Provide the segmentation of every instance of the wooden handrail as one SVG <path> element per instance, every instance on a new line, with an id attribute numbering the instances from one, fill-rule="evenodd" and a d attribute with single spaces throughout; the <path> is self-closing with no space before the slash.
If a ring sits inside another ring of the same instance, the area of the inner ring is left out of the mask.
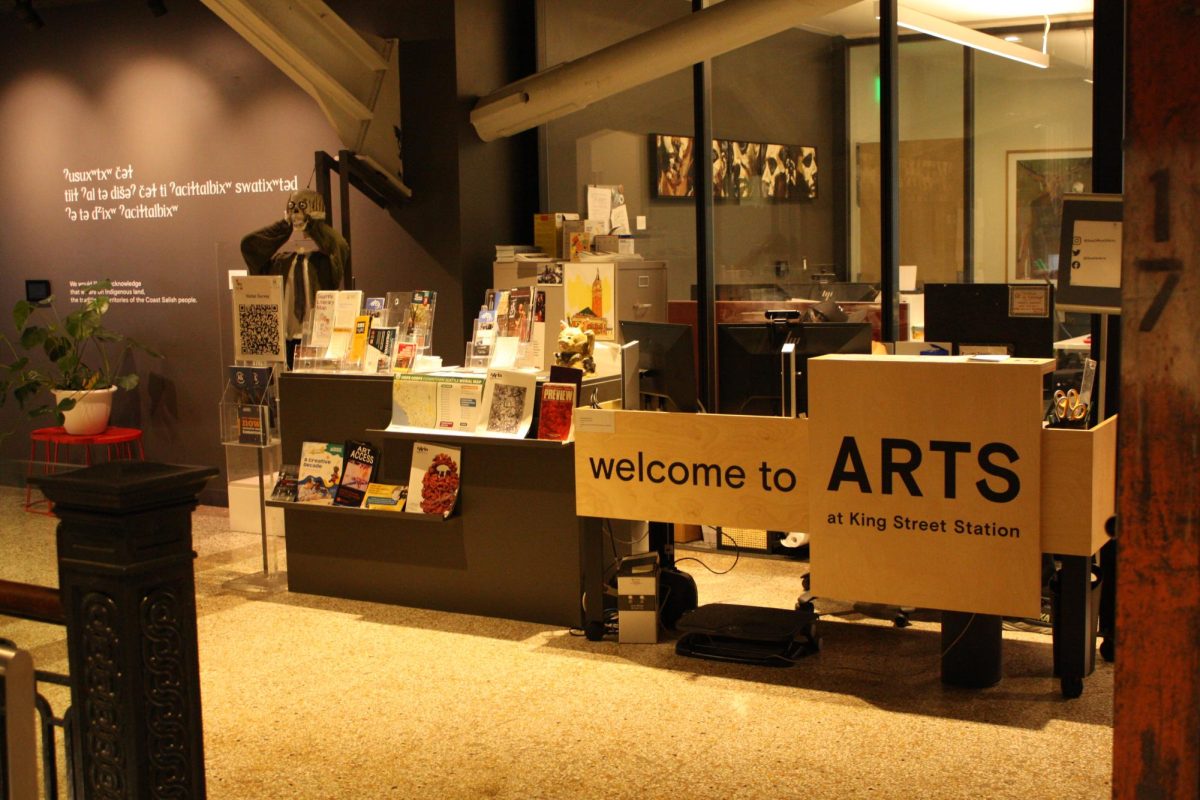
<path id="1" fill-rule="evenodd" d="M 65 625 L 66 621 L 61 595 L 58 589 L 31 584 L 0 580 L 0 615 L 11 616 L 50 624 Z"/>

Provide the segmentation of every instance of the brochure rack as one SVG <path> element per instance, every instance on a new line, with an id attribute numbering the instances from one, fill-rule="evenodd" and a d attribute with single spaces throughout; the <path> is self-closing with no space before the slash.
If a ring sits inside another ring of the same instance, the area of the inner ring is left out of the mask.
<path id="1" fill-rule="evenodd" d="M 274 366 L 234 366 L 228 368 L 226 385 L 220 404 L 220 420 L 221 442 L 225 445 L 231 528 L 259 532 L 262 540 L 263 577 L 270 581 L 279 575 L 277 554 L 279 541 L 283 534 L 283 519 L 280 513 L 266 507 L 267 494 L 281 465 L 277 374 Z"/>

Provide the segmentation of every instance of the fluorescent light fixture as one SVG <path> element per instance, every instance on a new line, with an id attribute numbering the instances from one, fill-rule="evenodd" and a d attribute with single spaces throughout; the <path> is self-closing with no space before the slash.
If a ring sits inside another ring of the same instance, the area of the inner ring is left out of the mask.
<path id="1" fill-rule="evenodd" d="M 897 11 L 898 15 L 897 26 L 949 41 L 954 43 L 1044 69 L 1049 67 L 1049 58 L 1047 54 L 979 31 L 926 14 L 904 6 L 898 6 Z M 875 6 L 877 20 L 880 15 L 878 1 Z"/>

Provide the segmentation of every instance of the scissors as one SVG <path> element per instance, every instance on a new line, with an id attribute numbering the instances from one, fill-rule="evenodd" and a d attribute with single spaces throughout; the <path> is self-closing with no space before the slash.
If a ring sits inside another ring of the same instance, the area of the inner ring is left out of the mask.
<path id="1" fill-rule="evenodd" d="M 1060 420 L 1075 421 L 1083 420 L 1088 414 L 1088 404 L 1082 401 L 1077 390 L 1071 389 L 1066 392 L 1056 390 L 1053 396 L 1055 417 Z"/>

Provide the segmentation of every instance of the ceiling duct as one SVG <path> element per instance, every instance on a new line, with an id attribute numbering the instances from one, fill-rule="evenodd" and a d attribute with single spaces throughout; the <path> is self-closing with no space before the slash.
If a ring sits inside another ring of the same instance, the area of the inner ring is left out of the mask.
<path id="1" fill-rule="evenodd" d="M 317 101 L 347 149 L 380 173 L 395 189 L 407 197 L 412 191 L 403 183 L 403 165 L 400 147 L 400 104 L 398 54 L 398 40 L 368 37 L 354 30 L 320 0 L 290 0 L 284 4 L 275 0 L 204 0 L 202 2 Z"/>
<path id="2" fill-rule="evenodd" d="M 575 60 L 554 67 L 508 85 L 479 100 L 470 115 L 479 137 L 486 141 L 516 134 L 579 110 L 595 102 L 625 90 L 658 79 L 702 61 L 726 53 L 853 4 L 857 0 L 728 0 Z"/>

